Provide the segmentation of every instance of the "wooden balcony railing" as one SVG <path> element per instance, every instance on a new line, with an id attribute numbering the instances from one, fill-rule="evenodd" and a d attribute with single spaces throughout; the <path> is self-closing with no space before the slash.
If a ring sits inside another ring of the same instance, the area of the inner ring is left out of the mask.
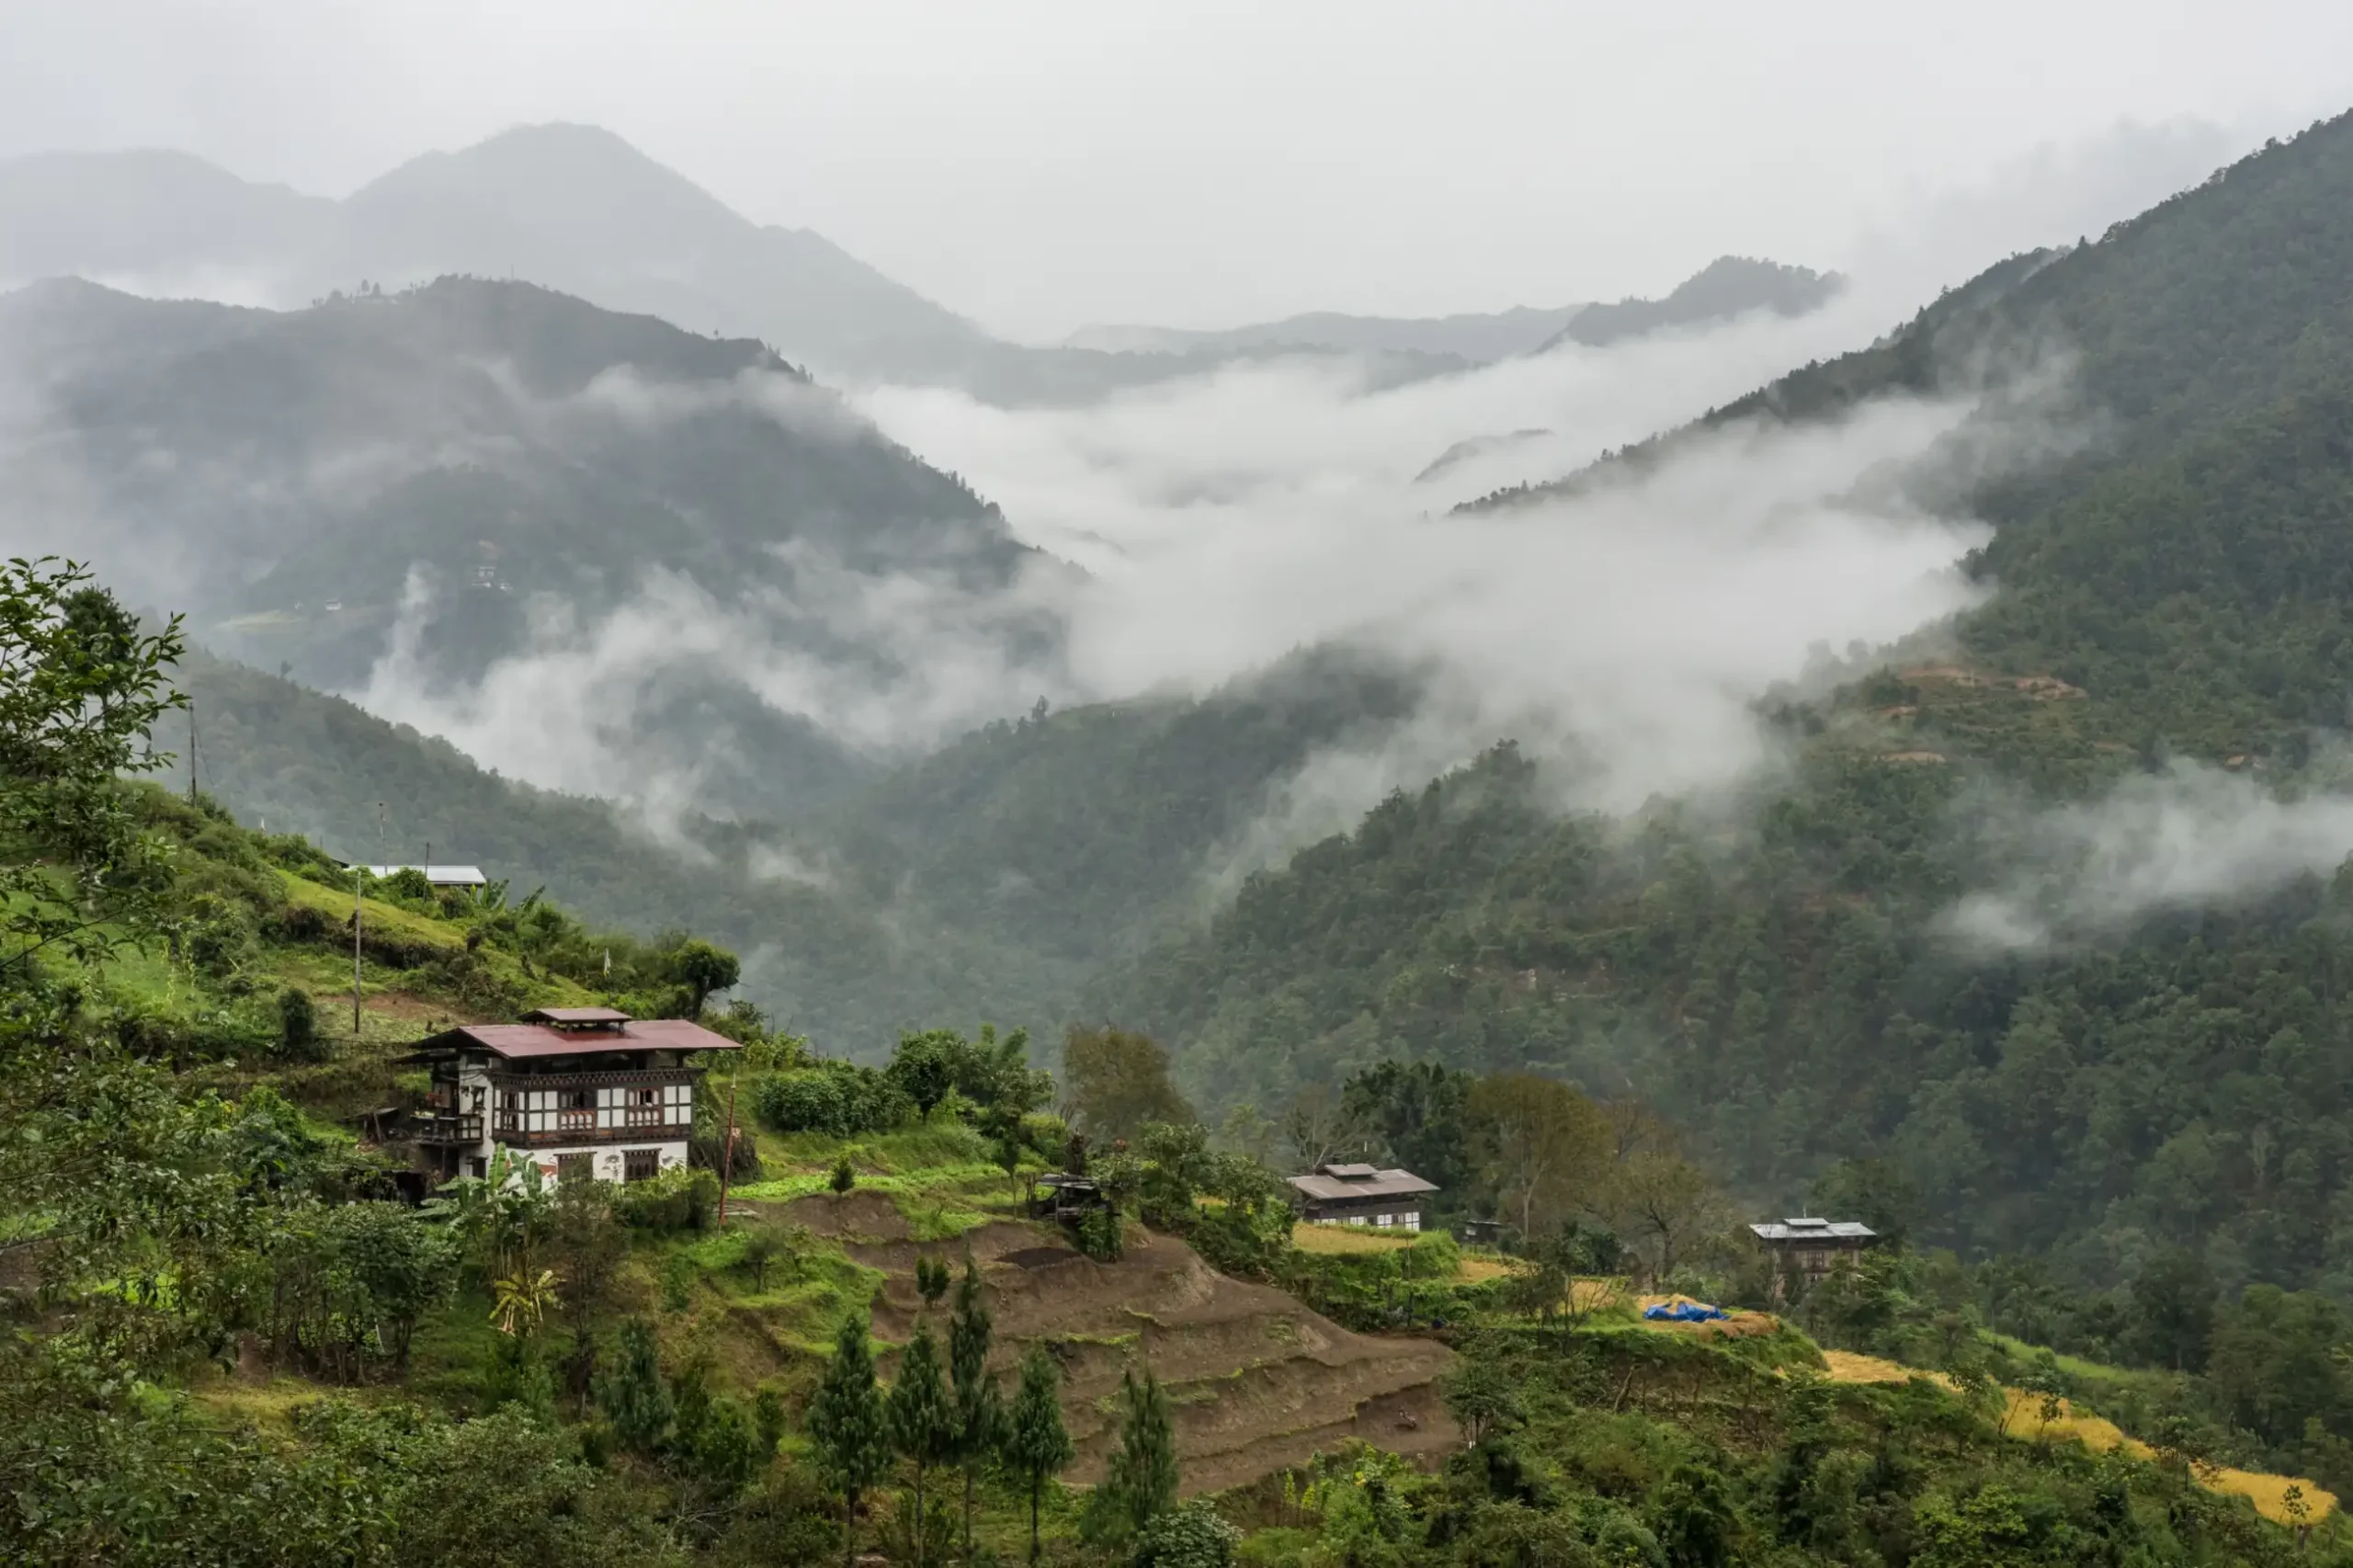
<path id="1" fill-rule="evenodd" d="M 427 1112 L 414 1118 L 416 1138 L 420 1142 L 441 1144 L 480 1144 L 483 1135 L 483 1117 L 479 1113 Z"/>

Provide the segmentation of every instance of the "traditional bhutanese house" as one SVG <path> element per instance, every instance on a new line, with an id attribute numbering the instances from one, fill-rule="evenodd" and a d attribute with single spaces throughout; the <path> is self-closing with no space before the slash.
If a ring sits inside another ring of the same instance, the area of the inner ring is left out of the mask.
<path id="1" fill-rule="evenodd" d="M 1876 1233 L 1861 1223 L 1807 1217 L 1751 1223 L 1749 1228 L 1765 1248 L 1776 1257 L 1776 1290 L 1780 1280 L 1801 1273 L 1810 1286 L 1830 1273 L 1840 1258 L 1852 1256 L 1877 1243 Z"/>
<path id="2" fill-rule="evenodd" d="M 1422 1225 L 1425 1195 L 1439 1190 L 1436 1186 L 1402 1168 L 1382 1170 L 1368 1164 L 1320 1164 L 1310 1174 L 1288 1177 L 1303 1220 L 1314 1224 L 1364 1224 L 1419 1231 Z"/>
<path id="3" fill-rule="evenodd" d="M 432 1070 L 427 1108 L 409 1123 L 426 1175 L 438 1180 L 486 1175 L 494 1151 L 502 1146 L 535 1160 L 544 1174 L 560 1180 L 636 1181 L 687 1164 L 701 1052 L 740 1050 L 739 1043 L 686 1020 L 638 1020 L 611 1008 L 541 1008 L 513 1025 L 466 1025 L 430 1038 L 402 1061 Z"/>

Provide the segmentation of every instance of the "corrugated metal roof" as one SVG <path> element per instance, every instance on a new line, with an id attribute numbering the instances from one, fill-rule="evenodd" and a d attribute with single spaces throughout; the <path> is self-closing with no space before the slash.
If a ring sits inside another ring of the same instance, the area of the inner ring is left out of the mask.
<path id="1" fill-rule="evenodd" d="M 1857 1221 L 1836 1221 L 1808 1218 L 1751 1223 L 1749 1228 L 1762 1241 L 1851 1240 L 1868 1241 L 1876 1239 L 1876 1232 Z"/>
<path id="2" fill-rule="evenodd" d="M 363 868 L 372 877 L 382 880 L 407 869 L 422 870 L 430 884 L 437 886 L 483 886 L 487 884 L 487 879 L 479 867 L 468 865 L 400 865 L 367 866 Z M 344 869 L 353 869 L 347 862 Z"/>
<path id="3" fill-rule="evenodd" d="M 1410 1196 L 1438 1191 L 1438 1187 L 1402 1168 L 1378 1171 L 1369 1178 L 1344 1178 L 1320 1172 L 1286 1178 L 1289 1184 L 1307 1197 L 1326 1200 L 1355 1198 Z M 1369 1167 L 1326 1167 L 1323 1169 L 1344 1168 L 1373 1169 Z"/>
<path id="4" fill-rule="evenodd" d="M 740 1051 L 740 1043 L 684 1019 L 629 1020 L 620 1028 L 583 1033 L 534 1023 L 460 1026 L 423 1041 L 416 1050 L 419 1057 L 468 1050 L 484 1050 L 507 1061 L 638 1051 Z"/>
<path id="5" fill-rule="evenodd" d="M 536 1009 L 525 1015 L 525 1021 L 542 1021 L 553 1024 L 584 1024 L 629 1023 L 631 1016 L 610 1007 L 550 1007 Z"/>

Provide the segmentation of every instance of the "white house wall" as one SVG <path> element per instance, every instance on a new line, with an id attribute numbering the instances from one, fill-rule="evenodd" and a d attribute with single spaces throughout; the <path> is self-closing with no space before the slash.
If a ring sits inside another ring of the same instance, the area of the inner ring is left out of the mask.
<path id="1" fill-rule="evenodd" d="M 658 1152 L 659 1168 L 665 1171 L 687 1165 L 688 1146 L 684 1141 L 628 1145 L 599 1144 L 573 1148 L 543 1148 L 514 1152 L 514 1157 L 533 1159 L 548 1181 L 558 1179 L 560 1155 L 586 1154 L 591 1157 L 593 1174 L 597 1180 L 619 1183 L 624 1179 L 624 1154 L 630 1151 L 652 1148 Z"/>

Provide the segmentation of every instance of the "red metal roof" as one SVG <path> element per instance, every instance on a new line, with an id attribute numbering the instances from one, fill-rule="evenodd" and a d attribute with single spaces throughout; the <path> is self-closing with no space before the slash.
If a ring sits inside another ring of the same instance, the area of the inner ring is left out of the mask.
<path id="1" fill-rule="evenodd" d="M 741 1050 L 740 1043 L 685 1019 L 631 1020 L 614 1029 L 569 1030 L 535 1023 L 460 1026 L 420 1042 L 419 1053 L 468 1049 L 485 1050 L 508 1061 L 621 1051 Z"/>

